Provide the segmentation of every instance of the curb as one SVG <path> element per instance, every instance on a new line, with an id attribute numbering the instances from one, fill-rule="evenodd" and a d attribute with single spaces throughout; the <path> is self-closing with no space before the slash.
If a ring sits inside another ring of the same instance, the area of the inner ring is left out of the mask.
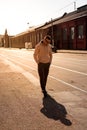
<path id="1" fill-rule="evenodd" d="M 57 50 L 57 53 L 66 53 L 79 54 L 87 54 L 87 50 L 83 51 L 84 50 Z"/>

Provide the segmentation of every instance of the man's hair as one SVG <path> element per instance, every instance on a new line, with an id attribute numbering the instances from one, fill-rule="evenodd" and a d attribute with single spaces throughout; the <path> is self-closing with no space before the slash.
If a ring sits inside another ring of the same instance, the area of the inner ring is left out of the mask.
<path id="1" fill-rule="evenodd" d="M 47 35 L 43 38 L 46 39 L 51 40 L 51 36 L 49 35 Z"/>

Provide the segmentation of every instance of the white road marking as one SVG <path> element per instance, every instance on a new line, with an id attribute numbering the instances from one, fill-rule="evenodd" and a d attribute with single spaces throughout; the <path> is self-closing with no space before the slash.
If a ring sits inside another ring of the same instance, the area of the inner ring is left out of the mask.
<path id="1" fill-rule="evenodd" d="M 82 75 L 86 75 L 87 77 L 87 73 L 82 72 L 74 70 L 73 70 L 66 68 L 54 65 L 50 65 L 53 67 L 58 68 L 65 70 L 70 71 L 74 73 L 77 73 Z M 36 70 L 34 68 L 24 64 L 17 61 L 17 63 L 29 68 L 32 70 Z M 13 60 L 14 62 L 14 60 L 7 57 L 9 60 Z M 34 62 L 34 60 L 29 59 L 29 60 Z M 23 57 L 17 56 L 18 57 L 22 58 Z M 2 54 L 2 56 L 3 56 L 3 55 Z"/>
<path id="2" fill-rule="evenodd" d="M 13 69 L 13 73 L 15 71 L 24 75 L 30 82 L 34 84 L 34 86 L 39 86 L 39 80 L 34 76 L 32 76 L 34 75 L 26 71 L 21 67 L 17 65 L 16 65 L 7 59 L 10 59 L 8 58 L 4 60 L 4 64 L 9 65 L 11 69 L 12 71 Z M 22 63 L 22 65 L 23 65 L 23 64 Z M 28 67 L 28 66 L 27 65 L 27 67 Z"/>
<path id="3" fill-rule="evenodd" d="M 11 66 L 15 67 L 17 70 L 18 71 L 20 72 L 25 76 L 27 77 L 25 78 L 28 78 L 35 86 L 39 85 L 39 80 L 34 76 L 32 76 L 34 75 L 30 73 L 25 71 L 25 70 L 11 62 L 13 60 L 7 57 L 5 57 L 5 56 L 0 54 L 2 56 L 8 59 L 6 60 L 8 64 L 11 64 Z M 70 84 L 60 79 L 54 77 L 50 75 L 49 76 L 49 77 L 59 82 L 61 82 L 61 83 L 71 87 L 85 93 L 87 93 L 87 91 L 84 90 L 79 88 L 76 86 Z M 34 68 L 24 64 L 14 60 L 13 61 L 26 67 L 32 70 L 36 70 L 35 71 L 37 70 L 35 69 Z M 8 61 L 9 60 L 11 61 Z M 21 72 L 21 71 L 22 71 L 23 72 Z M 80 72 L 80 74 L 81 74 L 81 73 Z"/>
<path id="4" fill-rule="evenodd" d="M 62 83 L 73 88 L 83 92 L 86 93 L 87 93 L 87 91 L 84 90 L 79 88 L 76 86 L 70 84 L 60 79 L 54 77 L 50 75 L 49 77 L 55 80 L 57 80 L 57 81 Z"/>
<path id="5" fill-rule="evenodd" d="M 39 79 L 34 76 L 32 76 L 34 75 L 28 72 L 23 72 L 22 74 L 28 79 L 36 86 L 37 86 L 41 85 L 39 83 Z"/>
<path id="6" fill-rule="evenodd" d="M 85 58 L 84 60 L 72 58 L 66 58 L 64 57 L 65 60 L 67 60 L 71 61 L 69 60 L 74 61 L 86 61 L 87 63 L 87 60 Z M 62 58 L 58 57 L 55 56 L 56 59 L 60 59 Z"/>
<path id="7" fill-rule="evenodd" d="M 50 65 L 53 67 L 58 68 L 69 71 L 76 73 L 82 74 L 83 75 L 87 75 L 87 73 L 85 73 L 74 70 L 69 69 L 62 67 L 54 65 Z"/>

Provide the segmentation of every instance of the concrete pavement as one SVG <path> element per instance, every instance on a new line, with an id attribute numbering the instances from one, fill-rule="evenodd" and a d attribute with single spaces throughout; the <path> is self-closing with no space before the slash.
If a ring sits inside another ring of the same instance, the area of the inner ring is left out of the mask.
<path id="1" fill-rule="evenodd" d="M 87 117 L 85 112 L 87 108 L 87 103 L 85 97 L 87 96 L 85 93 L 84 96 L 84 100 L 85 104 L 80 104 L 80 101 L 82 101 L 81 97 L 75 96 L 73 96 L 75 95 L 68 92 L 64 93 L 65 92 L 57 93 L 54 97 L 51 90 L 51 92 L 49 97 L 45 99 L 44 100 L 39 86 L 38 85 L 34 85 L 29 78 L 26 78 L 22 72 L 17 69 L 16 70 L 16 66 L 12 66 L 8 63 L 4 62 L 0 57 L 0 130 L 59 130 L 63 129 L 64 130 L 86 130 L 87 128 Z M 79 106 L 74 107 L 79 101 Z M 65 99 L 67 99 L 65 102 L 64 96 L 68 97 Z M 62 97 L 63 98 L 59 99 L 58 98 Z M 57 99 L 59 100 L 59 102 L 56 100 Z M 72 108 L 71 110 L 71 106 L 73 106 Z M 79 113 L 76 112 L 78 111 Z"/>

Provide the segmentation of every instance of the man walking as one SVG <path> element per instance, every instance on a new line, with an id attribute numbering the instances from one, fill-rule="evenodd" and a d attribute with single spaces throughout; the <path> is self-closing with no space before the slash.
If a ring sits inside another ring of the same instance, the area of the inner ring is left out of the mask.
<path id="1" fill-rule="evenodd" d="M 51 43 L 51 37 L 48 35 L 46 35 L 43 40 L 42 40 L 36 45 L 34 53 L 34 58 L 36 62 L 38 65 L 38 72 L 40 79 L 40 81 L 41 89 L 44 95 L 44 97 L 47 97 L 46 85 L 47 79 L 49 72 L 49 68 L 52 61 L 52 51 L 50 43 Z"/>

